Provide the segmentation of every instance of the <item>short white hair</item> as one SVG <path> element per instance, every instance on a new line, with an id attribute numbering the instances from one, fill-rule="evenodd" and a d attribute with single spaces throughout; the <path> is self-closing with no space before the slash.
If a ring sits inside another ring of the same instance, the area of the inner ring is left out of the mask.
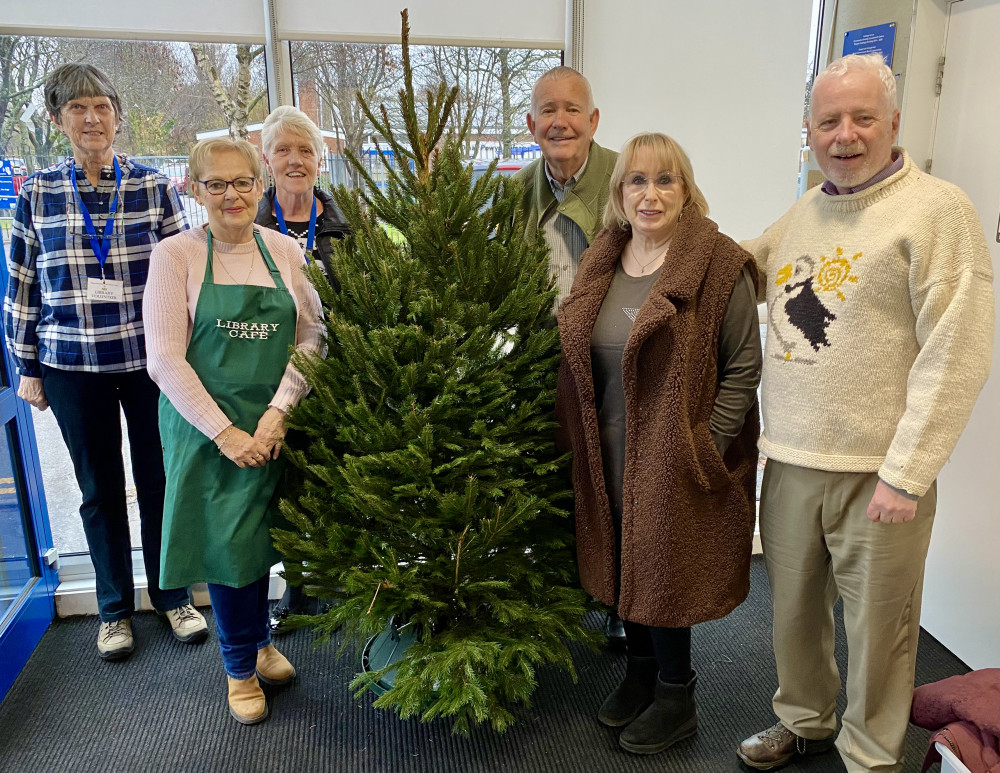
<path id="1" fill-rule="evenodd" d="M 586 95 L 586 106 L 588 115 L 593 114 L 595 107 L 591 86 L 586 77 L 576 70 L 567 66 L 557 66 L 547 71 L 537 80 L 532 89 L 530 108 L 532 117 L 537 115 L 537 91 L 539 86 L 549 81 L 564 78 L 571 78 L 582 84 Z"/>
<path id="2" fill-rule="evenodd" d="M 285 132 L 291 133 L 308 139 L 313 146 L 318 156 L 322 156 L 325 150 L 325 145 L 321 132 L 314 122 L 302 111 L 292 106 L 284 105 L 276 108 L 268 115 L 263 124 L 261 131 L 261 142 L 263 152 L 269 155 L 277 138 Z"/>
<path id="3" fill-rule="evenodd" d="M 852 72 L 868 72 L 877 75 L 883 85 L 886 108 L 890 116 L 897 110 L 896 93 L 896 81 L 891 69 L 887 66 L 881 54 L 874 53 L 870 54 L 851 54 L 835 60 L 815 77 L 811 91 L 809 116 L 811 121 L 813 109 L 812 97 L 818 84 L 827 79 L 844 77 Z"/>

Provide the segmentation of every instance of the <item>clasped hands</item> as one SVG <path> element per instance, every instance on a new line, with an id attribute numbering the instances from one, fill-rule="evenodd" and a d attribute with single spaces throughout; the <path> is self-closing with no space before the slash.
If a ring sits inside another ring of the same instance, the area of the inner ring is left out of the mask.
<path id="1" fill-rule="evenodd" d="M 279 457 L 286 430 L 284 422 L 285 412 L 270 406 L 261 417 L 253 435 L 246 432 L 233 425 L 222 431 L 214 440 L 221 453 L 241 468 L 252 467 L 262 467 L 269 461 Z"/>

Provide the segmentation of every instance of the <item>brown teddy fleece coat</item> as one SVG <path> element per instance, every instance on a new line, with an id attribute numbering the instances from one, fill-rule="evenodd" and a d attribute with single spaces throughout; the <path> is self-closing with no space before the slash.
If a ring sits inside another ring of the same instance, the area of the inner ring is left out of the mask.
<path id="1" fill-rule="evenodd" d="M 719 231 L 714 222 L 685 207 L 662 268 L 631 329 L 622 360 L 626 416 L 626 451 L 620 555 L 605 486 L 589 344 L 594 326 L 629 235 L 617 229 L 604 229 L 584 254 L 571 293 L 557 312 L 563 351 L 558 383 L 556 409 L 562 441 L 572 446 L 578 562 L 582 586 L 603 604 L 616 605 L 623 619 L 651 626 L 684 627 L 726 615 L 747 597 L 755 511 L 754 504 L 759 421 L 756 401 L 748 412 L 742 431 L 721 458 L 708 428 L 718 388 L 717 359 L 720 330 L 731 294 L 745 264 L 757 279 L 752 257 Z"/>

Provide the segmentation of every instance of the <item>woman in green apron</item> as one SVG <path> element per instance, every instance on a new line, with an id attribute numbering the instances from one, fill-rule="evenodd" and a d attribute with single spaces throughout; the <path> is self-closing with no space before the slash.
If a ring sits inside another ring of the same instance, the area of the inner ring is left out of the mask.
<path id="1" fill-rule="evenodd" d="M 160 580 L 166 587 L 207 581 L 228 683 L 229 712 L 244 725 L 265 720 L 268 706 L 258 680 L 279 685 L 294 679 L 296 669 L 270 643 L 268 624 L 269 568 L 280 559 L 269 535 L 278 515 L 276 490 L 282 473 L 280 455 L 286 411 L 304 395 L 307 385 L 290 363 L 290 350 L 319 351 L 322 339 L 319 299 L 302 272 L 303 255 L 294 239 L 253 225 L 262 190 L 260 156 L 245 140 L 213 139 L 197 143 L 189 159 L 192 194 L 208 213 L 208 225 L 162 241 L 152 255 L 144 307 L 150 374 L 161 388 L 160 423 L 167 479 Z"/>

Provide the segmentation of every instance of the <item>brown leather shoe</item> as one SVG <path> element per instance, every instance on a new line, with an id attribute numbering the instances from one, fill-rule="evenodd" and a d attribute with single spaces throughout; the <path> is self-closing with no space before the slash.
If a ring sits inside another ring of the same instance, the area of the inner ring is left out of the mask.
<path id="1" fill-rule="evenodd" d="M 256 666 L 257 676 L 265 683 L 271 685 L 281 685 L 291 682 L 296 676 L 295 668 L 286 657 L 270 644 L 258 650 Z"/>
<path id="2" fill-rule="evenodd" d="M 255 674 L 246 679 L 238 680 L 227 676 L 228 686 L 228 700 L 230 713 L 239 723 L 247 725 L 259 723 L 266 719 L 268 715 L 268 709 L 264 695 Z"/>
<path id="3" fill-rule="evenodd" d="M 830 750 L 834 746 L 835 734 L 822 739 L 808 739 L 798 736 L 788 729 L 779 721 L 775 725 L 744 740 L 737 749 L 737 754 L 745 764 L 752 768 L 760 770 L 769 770 L 780 767 L 790 762 L 796 755 L 809 756 L 820 754 Z"/>

